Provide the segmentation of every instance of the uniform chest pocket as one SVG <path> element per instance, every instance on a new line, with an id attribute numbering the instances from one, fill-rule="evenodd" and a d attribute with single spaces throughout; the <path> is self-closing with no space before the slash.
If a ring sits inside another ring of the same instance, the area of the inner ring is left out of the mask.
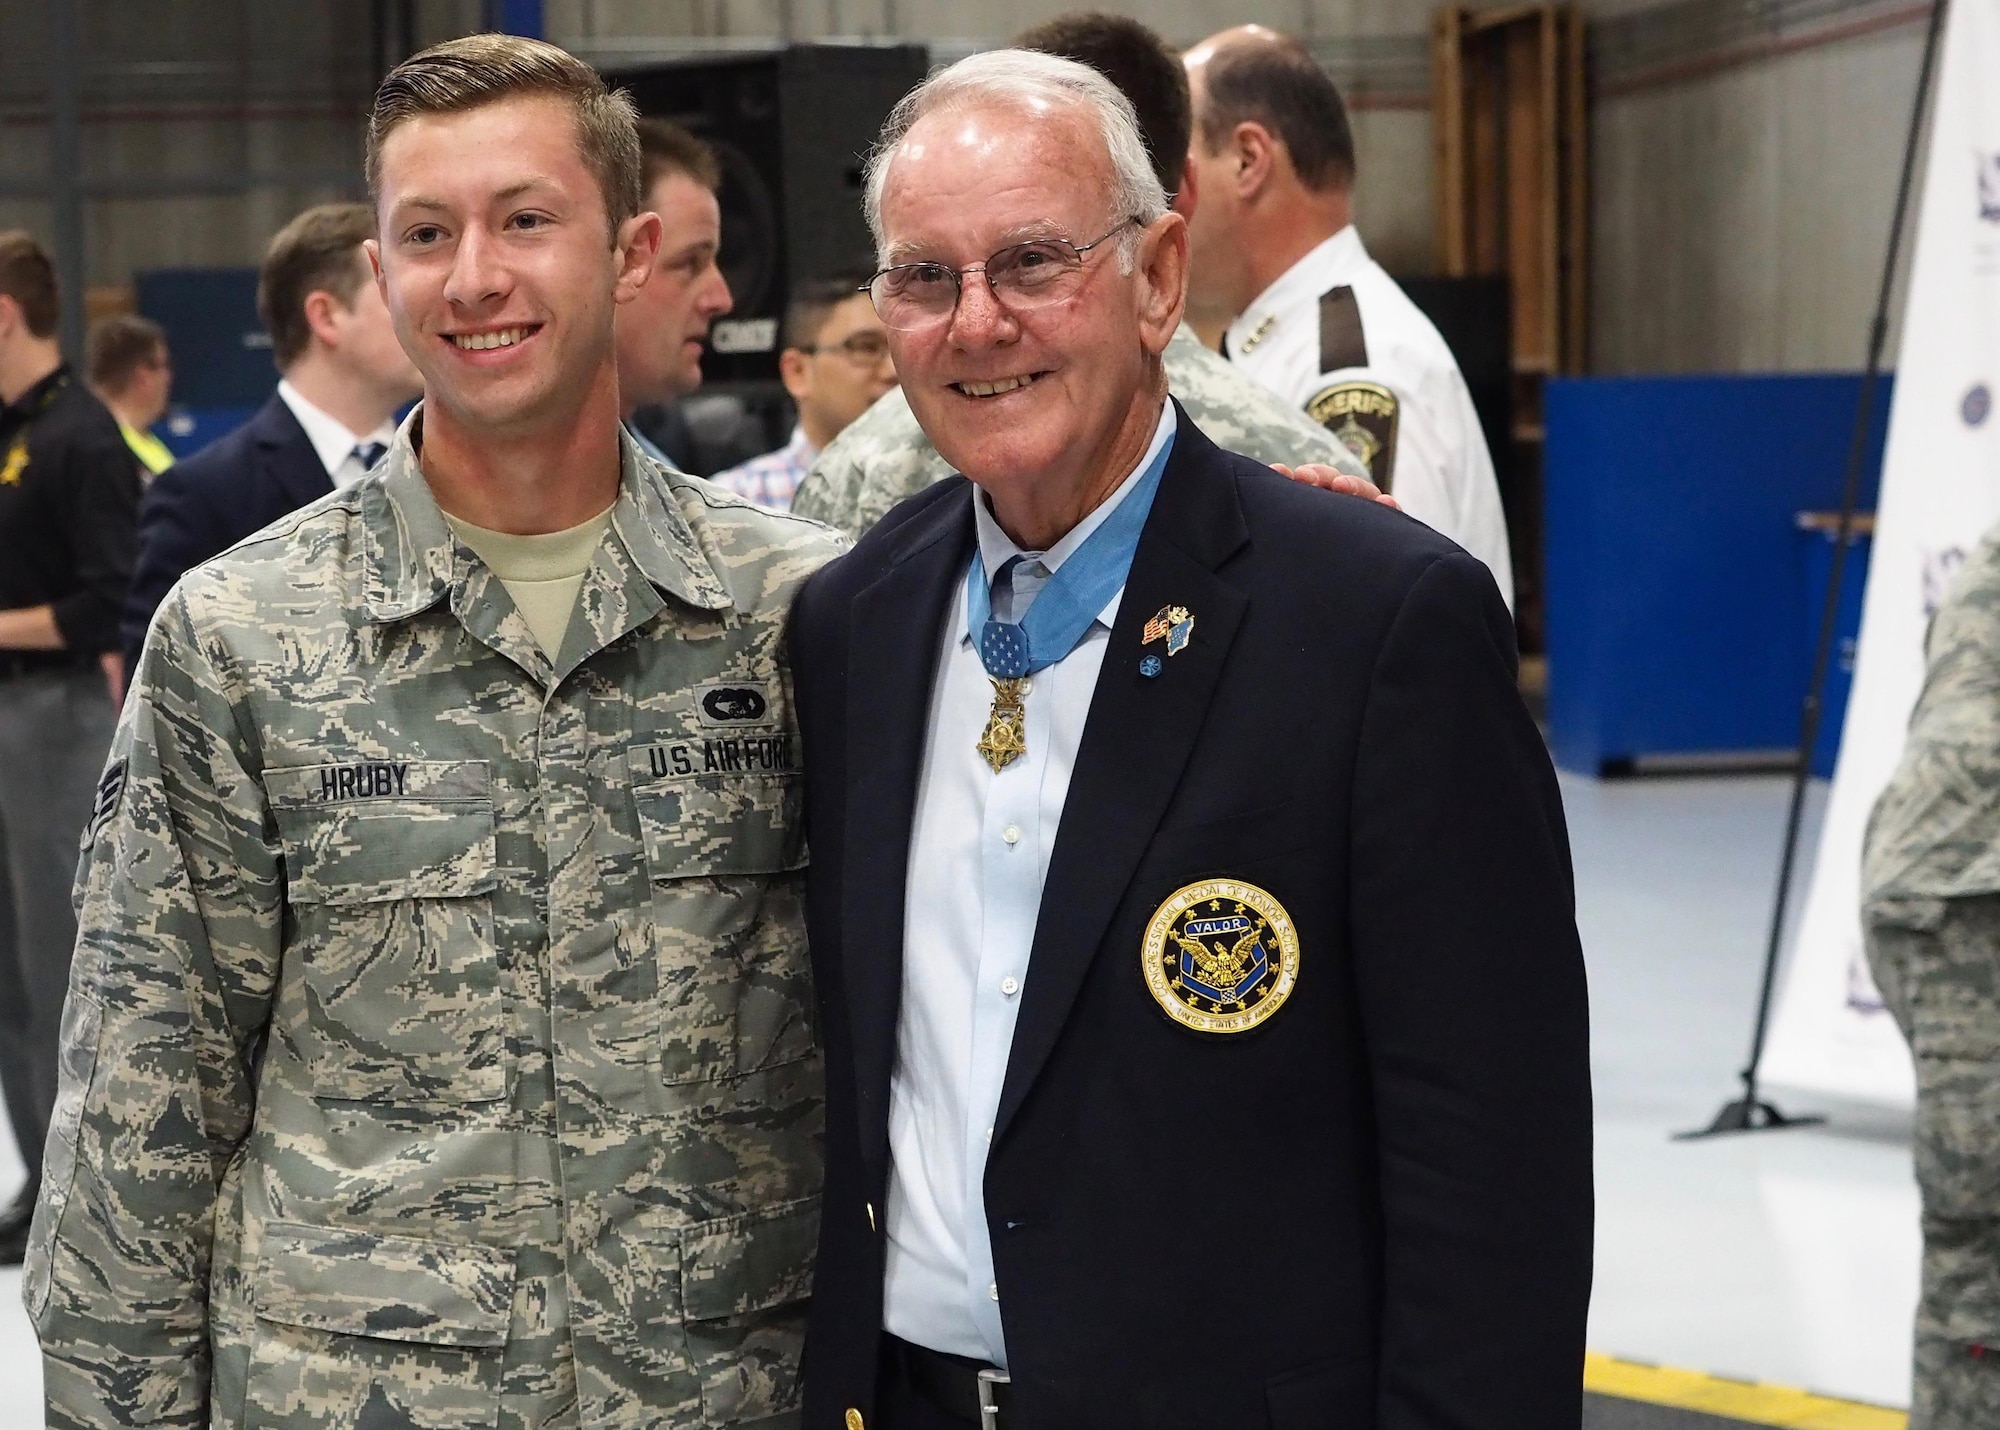
<path id="1" fill-rule="evenodd" d="M 657 747 L 632 754 L 635 795 L 651 885 L 651 949 L 657 973 L 662 1077 L 673 1084 L 737 1077 L 800 1060 L 816 1051 L 803 918 L 803 790 L 800 774 L 787 768 L 678 773 L 670 754 Z M 773 761 L 787 766 L 792 736 L 768 737 L 784 745 Z"/>
<path id="2" fill-rule="evenodd" d="M 490 768 L 483 762 L 368 762 L 267 772 L 267 786 L 282 841 L 294 928 L 285 952 L 283 1016 L 318 1097 L 335 1100 L 443 1106 L 490 1102 L 506 1096 L 504 1009 L 491 899 L 498 880 Z"/>

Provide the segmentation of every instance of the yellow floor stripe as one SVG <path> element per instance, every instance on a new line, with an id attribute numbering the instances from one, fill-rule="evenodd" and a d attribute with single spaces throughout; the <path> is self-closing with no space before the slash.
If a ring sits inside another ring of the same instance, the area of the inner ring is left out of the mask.
<path id="1" fill-rule="evenodd" d="M 1786 1430 L 1906 1430 L 1907 1416 L 1904 1412 L 1862 1403 L 1834 1399 L 1791 1388 L 1725 1379 L 1693 1371 L 1648 1365 L 1593 1353 L 1586 1356 L 1585 1389 L 1593 1393 L 1674 1407 Z"/>

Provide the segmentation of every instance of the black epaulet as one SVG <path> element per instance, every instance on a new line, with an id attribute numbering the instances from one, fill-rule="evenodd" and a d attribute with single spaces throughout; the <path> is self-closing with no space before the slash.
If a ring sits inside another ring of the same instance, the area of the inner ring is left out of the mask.
<path id="1" fill-rule="evenodd" d="M 1352 287 L 1343 285 L 1324 292 L 1319 301 L 1319 371 L 1323 373 L 1368 366 L 1368 353 L 1359 305 Z"/>

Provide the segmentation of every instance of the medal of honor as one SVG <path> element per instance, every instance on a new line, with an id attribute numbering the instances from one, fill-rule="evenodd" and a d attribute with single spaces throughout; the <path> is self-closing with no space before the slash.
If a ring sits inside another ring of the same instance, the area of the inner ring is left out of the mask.
<path id="1" fill-rule="evenodd" d="M 991 713 L 976 748 L 996 774 L 1026 752 L 1024 702 L 1030 686 L 1028 678 L 990 678 L 995 692 Z"/>
<path id="2" fill-rule="evenodd" d="M 1067 657 L 1079 645 L 1125 580 L 1173 444 L 1161 442 L 1129 492 L 1052 572 L 1041 560 L 1045 553 L 1010 555 L 989 577 L 981 552 L 974 550 L 966 581 L 966 632 L 994 689 L 993 704 L 975 748 L 996 777 L 1028 752 L 1025 703 L 1031 688 L 1031 677 Z M 1029 594 L 1019 619 L 997 619 L 994 592 L 1008 592 L 997 610 L 1011 609 L 1015 567 L 1032 559 L 1040 565 L 1040 590 Z M 1185 645 L 1192 630 L 1192 617 L 1181 607 L 1169 607 L 1160 616 L 1174 616 L 1163 635 L 1171 655 Z"/>

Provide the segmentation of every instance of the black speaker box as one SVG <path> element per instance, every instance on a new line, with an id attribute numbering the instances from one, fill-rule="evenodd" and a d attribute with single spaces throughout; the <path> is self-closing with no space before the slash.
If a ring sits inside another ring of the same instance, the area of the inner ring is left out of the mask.
<path id="1" fill-rule="evenodd" d="M 706 383 L 776 383 L 779 328 L 793 286 L 846 270 L 868 271 L 875 265 L 861 205 L 862 164 L 891 108 L 928 72 L 928 51 L 919 45 L 801 45 L 741 54 L 713 54 L 606 71 L 606 79 L 629 90 L 642 113 L 680 123 L 712 145 L 722 163 L 720 262 L 734 298 L 734 310 L 715 325 L 702 367 Z"/>

